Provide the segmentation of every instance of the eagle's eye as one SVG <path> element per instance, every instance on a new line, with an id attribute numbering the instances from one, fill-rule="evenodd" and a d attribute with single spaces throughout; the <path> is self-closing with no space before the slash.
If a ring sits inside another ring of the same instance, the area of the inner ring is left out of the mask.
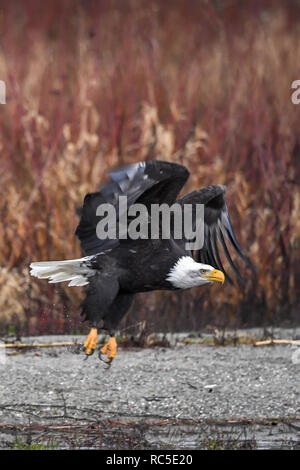
<path id="1" fill-rule="evenodd" d="M 207 269 L 200 269 L 200 274 L 205 274 L 209 271 Z"/>

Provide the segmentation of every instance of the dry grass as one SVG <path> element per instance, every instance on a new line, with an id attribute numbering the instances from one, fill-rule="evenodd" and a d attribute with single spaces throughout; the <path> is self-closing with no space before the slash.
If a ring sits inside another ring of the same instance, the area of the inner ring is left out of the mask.
<path id="1" fill-rule="evenodd" d="M 148 319 L 158 328 L 172 329 L 195 328 L 207 323 L 230 326 L 293 321 L 299 306 L 299 277 L 300 203 L 299 178 L 300 142 L 299 135 L 300 107 L 291 103 L 291 82 L 299 77 L 300 50 L 298 46 L 300 10 L 298 2 L 258 2 L 182 0 L 150 1 L 138 0 L 74 2 L 69 0 L 45 2 L 38 7 L 35 1 L 2 2 L 0 14 L 0 77 L 7 84 L 7 104 L 0 107 L 0 213 L 0 290 L 1 320 L 3 327 L 17 321 L 32 333 L 50 328 L 67 331 L 74 327 L 73 316 L 81 296 L 80 289 L 48 286 L 46 282 L 29 280 L 26 269 L 31 261 L 80 257 L 79 245 L 73 234 L 77 221 L 75 210 L 86 192 L 95 190 L 109 168 L 124 163 L 154 158 L 178 161 L 188 166 L 192 175 L 186 191 L 209 184 L 228 184 L 228 204 L 238 238 L 258 268 L 257 279 L 253 280 L 248 272 L 247 286 L 242 289 L 225 288 L 195 289 L 183 295 L 158 293 L 138 297 L 128 323 Z"/>

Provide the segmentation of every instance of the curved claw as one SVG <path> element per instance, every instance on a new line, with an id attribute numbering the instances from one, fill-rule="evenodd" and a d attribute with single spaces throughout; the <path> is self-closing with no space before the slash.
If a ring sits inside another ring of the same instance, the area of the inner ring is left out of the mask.
<path id="1" fill-rule="evenodd" d="M 85 361 L 88 360 L 88 359 L 90 355 L 86 354 L 83 360 Z"/>
<path id="2" fill-rule="evenodd" d="M 117 344 L 116 340 L 114 336 L 111 336 L 106 344 L 100 349 L 99 354 L 99 359 L 108 364 L 108 369 L 111 365 L 111 364 L 117 353 Z M 102 356 L 102 355 L 106 355 L 107 353 L 107 360 L 105 360 Z"/>
<path id="3" fill-rule="evenodd" d="M 86 359 L 88 358 L 88 357 L 93 355 L 95 351 L 95 349 L 90 349 L 92 350 L 88 351 L 88 348 L 84 346 L 83 345 L 82 349 L 84 352 L 86 356 L 85 360 Z"/>
<path id="4" fill-rule="evenodd" d="M 101 349 L 99 352 L 99 359 L 107 364 L 111 363 L 113 359 L 113 358 L 108 359 L 106 360 L 102 354 Z"/>
<path id="5" fill-rule="evenodd" d="M 110 358 L 106 360 L 105 358 L 104 360 L 104 357 L 101 352 L 101 349 L 99 352 L 99 359 L 105 363 L 105 365 L 106 363 L 108 367 L 105 368 L 108 369 L 110 368 L 113 361 L 113 358 Z"/>

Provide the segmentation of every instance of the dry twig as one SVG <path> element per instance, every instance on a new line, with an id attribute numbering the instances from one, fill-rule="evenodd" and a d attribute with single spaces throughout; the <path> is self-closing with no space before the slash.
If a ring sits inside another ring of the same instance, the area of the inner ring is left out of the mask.
<path id="1" fill-rule="evenodd" d="M 300 340 L 296 340 L 278 339 L 272 339 L 268 340 L 258 341 L 254 343 L 254 346 L 264 346 L 278 344 L 285 344 L 296 345 L 300 346 Z"/>

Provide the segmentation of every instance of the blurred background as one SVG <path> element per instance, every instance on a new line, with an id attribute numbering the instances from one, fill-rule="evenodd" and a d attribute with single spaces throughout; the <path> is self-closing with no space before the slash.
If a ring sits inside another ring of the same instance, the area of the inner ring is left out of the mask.
<path id="1" fill-rule="evenodd" d="M 226 184 L 228 205 L 237 238 L 257 268 L 257 278 L 245 270 L 246 285 L 238 287 L 228 285 L 193 289 L 183 293 L 159 292 L 139 295 L 122 325 L 127 329 L 143 319 L 155 331 L 197 330 L 209 326 L 235 328 L 245 326 L 275 325 L 290 326 L 299 323 L 300 295 L 300 106 L 292 103 L 292 82 L 300 78 L 300 1 L 228 0 L 54 0 L 41 2 L 16 0 L 0 2 L 0 79 L 6 83 L 6 104 L 0 104 L 0 332 L 22 334 L 67 333 L 86 331 L 87 327 L 78 320 L 83 291 L 30 278 L 27 266 L 33 261 L 77 258 L 81 256 L 79 244 L 73 233 L 78 222 L 75 210 L 82 203 L 85 193 L 96 190 L 109 169 L 122 164 L 153 158 L 174 161 L 186 165 L 192 173 L 184 193 L 209 184 Z"/>

